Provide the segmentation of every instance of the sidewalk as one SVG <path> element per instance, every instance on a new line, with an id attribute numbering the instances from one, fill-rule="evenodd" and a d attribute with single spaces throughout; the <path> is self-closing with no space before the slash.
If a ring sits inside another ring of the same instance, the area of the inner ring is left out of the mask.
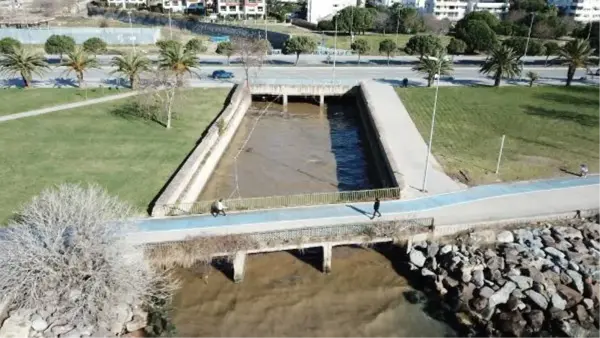
<path id="1" fill-rule="evenodd" d="M 598 208 L 600 201 L 600 177 L 595 175 L 584 178 L 563 178 L 537 181 L 479 186 L 457 192 L 409 200 L 387 201 L 382 202 L 381 211 L 383 215 L 380 220 L 404 219 L 434 217 L 437 225 L 483 222 L 574 211 Z M 131 241 L 137 243 L 183 240 L 187 236 L 214 234 L 226 234 L 276 230 L 329 225 L 368 221 L 372 210 L 372 202 L 347 205 L 343 204 L 231 213 L 224 217 L 214 217 L 210 215 L 187 216 L 143 219 L 139 223 L 140 232 L 131 235 Z"/>
<path id="2" fill-rule="evenodd" d="M 13 114 L 2 116 L 0 116 L 0 123 L 12 120 L 45 114 L 53 112 L 92 105 L 121 99 L 137 95 L 139 93 L 136 91 L 131 91 L 126 93 L 114 95 L 72 103 L 65 104 L 34 110 Z"/>

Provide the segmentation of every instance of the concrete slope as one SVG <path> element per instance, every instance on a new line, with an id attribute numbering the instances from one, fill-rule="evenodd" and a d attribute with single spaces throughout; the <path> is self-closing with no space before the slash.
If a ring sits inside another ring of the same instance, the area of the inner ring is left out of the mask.
<path id="1" fill-rule="evenodd" d="M 404 188 L 402 194 L 402 199 L 409 199 L 424 196 L 421 191 L 427 152 L 427 145 L 400 99 L 392 87 L 375 81 L 368 81 L 363 83 L 363 88 L 366 96 L 370 97 L 370 104 L 372 108 L 372 113 L 380 136 L 381 142 L 386 144 L 385 148 L 389 159 L 395 163 L 395 169 L 403 176 Z M 438 194 L 451 192 L 466 188 L 460 183 L 455 181 L 445 174 L 442 168 L 432 155 L 429 164 L 427 190 L 429 194 Z"/>

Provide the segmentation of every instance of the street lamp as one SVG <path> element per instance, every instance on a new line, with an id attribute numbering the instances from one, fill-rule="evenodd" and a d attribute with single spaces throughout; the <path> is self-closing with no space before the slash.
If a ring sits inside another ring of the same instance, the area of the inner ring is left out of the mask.
<path id="1" fill-rule="evenodd" d="M 134 54 L 136 52 L 135 45 L 135 40 L 133 32 L 132 20 L 131 15 L 131 11 L 130 9 L 127 13 L 129 18 L 130 30 L 130 37 L 132 44 Z"/>
<path id="2" fill-rule="evenodd" d="M 524 58 L 526 57 L 527 52 L 530 39 L 532 30 L 533 22 L 534 22 L 535 12 L 531 12 L 531 19 L 528 33 L 528 37 L 526 41 L 526 44 L 523 56 L 522 65 L 522 71 L 524 70 L 524 66 L 525 62 Z"/>
<path id="3" fill-rule="evenodd" d="M 335 81 L 335 72 L 337 53 L 337 19 L 338 18 L 334 17 L 335 23 L 334 43 L 334 49 L 333 68 L 333 78 Z"/>
<path id="4" fill-rule="evenodd" d="M 430 160 L 432 144 L 434 131 L 436 112 L 438 96 L 441 73 L 442 60 L 436 57 L 428 56 L 427 58 L 431 60 L 438 61 L 438 72 L 435 76 L 436 80 L 436 88 L 434 102 L 429 140 L 427 148 L 426 160 L 425 164 L 424 173 L 421 192 L 427 192 L 426 187 L 428 175 L 429 161 Z M 443 60 L 447 60 L 447 56 L 443 56 Z"/>

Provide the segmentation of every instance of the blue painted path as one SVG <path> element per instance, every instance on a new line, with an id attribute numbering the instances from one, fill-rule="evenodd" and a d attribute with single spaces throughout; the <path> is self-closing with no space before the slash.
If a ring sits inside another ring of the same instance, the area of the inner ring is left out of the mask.
<path id="1" fill-rule="evenodd" d="M 365 202 L 361 203 L 353 203 L 352 208 L 344 204 L 263 210 L 233 213 L 229 214 L 225 217 L 214 217 L 210 215 L 201 215 L 154 219 L 149 218 L 140 221 L 139 226 L 140 231 L 162 231 L 225 226 L 300 220 L 339 217 L 348 217 L 355 216 L 362 210 L 367 213 L 372 212 L 372 202 Z M 600 176 L 595 175 L 584 178 L 562 178 L 536 181 L 486 185 L 478 186 L 461 191 L 409 200 L 382 201 L 381 211 L 385 213 L 396 213 L 426 211 L 427 210 L 486 199 L 526 193 L 600 184 Z"/>

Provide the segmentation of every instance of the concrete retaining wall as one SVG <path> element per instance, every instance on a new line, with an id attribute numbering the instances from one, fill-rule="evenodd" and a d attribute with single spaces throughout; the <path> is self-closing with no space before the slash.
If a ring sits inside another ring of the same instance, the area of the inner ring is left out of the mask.
<path id="1" fill-rule="evenodd" d="M 254 95 L 277 95 L 300 96 L 338 96 L 343 95 L 352 90 L 353 86 L 343 85 L 288 85 L 266 84 L 256 84 L 252 83 L 250 89 L 251 93 Z"/>
<path id="2" fill-rule="evenodd" d="M 251 97 L 246 89 L 238 85 L 234 90 L 229 103 L 225 109 L 210 127 L 201 142 L 197 145 L 171 180 L 157 200 L 152 208 L 151 216 L 156 217 L 167 216 L 168 210 L 163 206 L 181 203 L 193 203 L 211 174 L 240 123 L 251 102 Z M 184 209 L 189 206 L 181 204 L 178 209 Z"/>
<path id="3" fill-rule="evenodd" d="M 381 137 L 377 122 L 375 121 L 373 113 L 374 109 L 371 96 L 369 93 L 368 84 L 363 82 L 358 88 L 357 93 L 357 104 L 361 112 L 360 117 L 367 131 L 368 142 L 371 149 L 371 153 L 376 156 L 375 161 L 376 167 L 385 187 L 399 187 L 404 190 L 404 181 L 394 160 L 390 158 L 391 150 L 391 146 L 385 142 L 385 138 Z"/>
<path id="4" fill-rule="evenodd" d="M 171 21 L 172 26 L 181 29 L 185 29 L 197 34 L 213 36 L 227 35 L 233 37 L 255 38 L 256 39 L 264 38 L 264 29 L 253 28 L 219 24 L 207 22 L 202 22 L 191 16 L 187 16 L 181 17 L 173 14 Z M 147 25 L 158 26 L 167 26 L 169 22 L 167 14 L 139 11 L 133 11 L 131 17 L 133 23 Z M 104 8 L 88 6 L 88 15 L 100 15 L 129 23 L 129 17 L 126 11 L 118 9 Z M 283 33 L 268 31 L 267 37 L 273 48 L 278 49 L 283 48 L 283 43 L 291 37 L 291 35 Z"/>

